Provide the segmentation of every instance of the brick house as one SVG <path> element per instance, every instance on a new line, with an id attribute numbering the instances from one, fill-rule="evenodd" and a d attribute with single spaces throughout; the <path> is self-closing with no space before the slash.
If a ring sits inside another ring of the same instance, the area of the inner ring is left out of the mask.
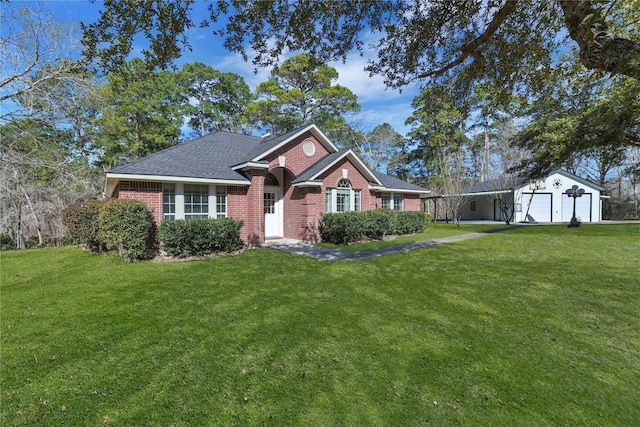
<path id="1" fill-rule="evenodd" d="M 244 221 L 241 238 L 246 242 L 255 244 L 274 238 L 286 238 L 316 242 L 319 238 L 318 227 L 321 213 L 366 210 L 383 207 L 398 210 L 421 210 L 420 196 L 430 192 L 423 188 L 369 169 L 350 148 L 339 150 L 313 123 L 283 135 L 260 137 L 223 132 L 216 132 L 172 147 L 107 171 L 105 196 L 123 199 L 138 199 L 144 201 L 152 211 L 157 224 L 164 219 L 214 218 L 229 217 Z"/>

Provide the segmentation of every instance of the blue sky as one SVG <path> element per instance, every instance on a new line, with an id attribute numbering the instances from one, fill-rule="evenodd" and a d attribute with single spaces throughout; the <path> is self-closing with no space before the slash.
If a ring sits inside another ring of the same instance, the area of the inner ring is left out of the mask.
<path id="1" fill-rule="evenodd" d="M 405 87 L 402 92 L 385 87 L 382 77 L 378 76 L 370 77 L 364 70 L 368 58 L 376 57 L 374 51 L 366 51 L 364 57 L 355 52 L 349 56 L 345 64 L 339 62 L 329 64 L 339 72 L 337 83 L 348 88 L 357 95 L 362 108 L 361 112 L 347 120 L 360 129 L 368 131 L 377 125 L 387 122 L 403 135 L 410 130 L 403 122 L 412 114 L 411 101 L 419 92 L 418 87 Z M 212 35 L 210 29 L 193 28 L 188 31 L 188 38 L 193 50 L 183 52 L 183 56 L 176 61 L 176 65 L 180 68 L 186 63 L 199 61 L 223 72 L 233 72 L 242 76 L 253 91 L 261 81 L 266 81 L 271 69 L 261 69 L 255 74 L 253 64 L 244 61 L 240 55 L 228 52 L 222 45 L 223 39 Z M 48 1 L 46 7 L 55 15 L 69 22 L 86 24 L 94 22 L 98 19 L 101 2 L 92 3 L 88 0 L 79 0 L 63 1 Z M 196 4 L 191 17 L 196 23 L 208 16 L 206 9 L 209 2 Z M 137 39 L 138 43 L 134 45 L 134 51 L 139 52 L 146 47 L 143 39 Z M 300 52 L 289 52 L 284 58 L 291 56 Z"/>

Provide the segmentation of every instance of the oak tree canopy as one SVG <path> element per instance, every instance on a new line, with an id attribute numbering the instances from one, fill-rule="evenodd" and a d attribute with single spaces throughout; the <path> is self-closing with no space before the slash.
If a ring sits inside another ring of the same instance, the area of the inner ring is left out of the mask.
<path id="1" fill-rule="evenodd" d="M 559 51 L 575 48 L 583 65 L 589 69 L 640 78 L 640 26 L 638 22 L 639 0 L 554 0 L 533 2 L 518 0 L 412 0 L 341 1 L 329 0 L 291 1 L 285 0 L 257 1 L 219 0 L 210 2 L 207 15 L 196 22 L 192 12 L 195 0 L 106 0 L 99 21 L 83 25 L 85 55 L 107 71 L 122 64 L 132 48 L 134 36 L 141 34 L 148 39 L 149 46 L 144 52 L 146 63 L 165 69 L 190 46 L 186 31 L 197 26 L 210 27 L 214 35 L 222 37 L 224 46 L 230 51 L 240 53 L 257 67 L 274 66 L 285 51 L 302 51 L 323 63 L 346 59 L 348 52 L 372 47 L 378 54 L 368 65 L 367 72 L 383 75 L 388 86 L 399 88 L 411 83 L 427 84 L 434 82 L 451 84 L 462 96 L 478 81 L 491 82 L 496 90 L 505 94 L 512 90 L 539 90 Z"/>

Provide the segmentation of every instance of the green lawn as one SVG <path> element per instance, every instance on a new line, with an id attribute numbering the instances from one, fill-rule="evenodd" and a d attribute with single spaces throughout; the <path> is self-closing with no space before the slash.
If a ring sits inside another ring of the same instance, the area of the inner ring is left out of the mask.
<path id="1" fill-rule="evenodd" d="M 638 425 L 640 409 L 640 225 L 585 225 L 575 230 L 565 226 L 529 227 L 366 261 L 327 262 L 267 249 L 251 250 L 239 255 L 176 263 L 123 263 L 115 256 L 93 256 L 72 248 L 0 253 L 1 281 L 1 400 L 0 425 L 88 426 L 301 425 L 409 426 L 414 425 Z"/>

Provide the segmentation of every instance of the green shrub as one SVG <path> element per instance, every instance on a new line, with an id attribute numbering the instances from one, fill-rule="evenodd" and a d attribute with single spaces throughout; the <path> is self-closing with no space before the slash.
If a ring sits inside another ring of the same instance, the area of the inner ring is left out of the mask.
<path id="1" fill-rule="evenodd" d="M 376 209 L 362 212 L 364 218 L 364 235 L 370 239 L 381 240 L 387 235 L 391 233 L 392 219 L 392 212 L 385 209 Z"/>
<path id="2" fill-rule="evenodd" d="M 428 223 L 431 219 L 431 215 L 427 213 L 418 211 L 393 211 L 392 230 L 393 234 L 401 235 L 408 234 L 420 233 L 424 232 Z"/>
<path id="3" fill-rule="evenodd" d="M 101 207 L 106 203 L 103 202 L 94 201 L 73 205 L 62 211 L 62 221 L 69 231 L 70 236 L 76 243 L 81 245 L 90 251 L 96 253 L 102 252 L 106 249 L 99 231 L 99 222 L 98 220 Z"/>
<path id="4" fill-rule="evenodd" d="M 235 251 L 243 247 L 243 243 L 240 237 L 240 231 L 243 225 L 243 222 L 232 218 L 222 218 L 220 219 L 212 220 L 212 230 L 215 243 L 214 246 L 214 251 L 227 252 Z"/>
<path id="5" fill-rule="evenodd" d="M 320 233 L 322 241 L 334 244 L 347 244 L 360 241 L 364 238 L 379 240 L 390 234 L 410 234 L 424 232 L 427 225 L 431 220 L 431 214 L 417 211 L 392 211 L 384 209 L 375 209 L 370 211 L 358 212 L 328 213 L 323 215 L 320 222 Z"/>
<path id="6" fill-rule="evenodd" d="M 63 247 L 72 245 L 73 243 L 74 242 L 72 237 L 68 236 L 65 236 L 60 239 L 59 245 Z"/>
<path id="7" fill-rule="evenodd" d="M 230 252 L 240 249 L 243 245 L 239 234 L 244 222 L 229 218 L 221 218 L 218 219 L 164 220 L 158 230 L 158 239 L 162 244 L 162 249 L 172 256 L 181 257 L 200 255 L 205 255 L 217 252 Z"/>
<path id="8" fill-rule="evenodd" d="M 320 223 L 320 232 L 322 241 L 335 244 L 347 244 L 360 241 L 364 238 L 365 223 L 363 212 L 343 212 L 341 213 L 327 213 L 322 215 Z"/>
<path id="9" fill-rule="evenodd" d="M 9 234 L 0 233 L 0 250 L 3 251 L 9 250 L 16 249 L 16 244 L 12 238 Z"/>
<path id="10" fill-rule="evenodd" d="M 156 229 L 152 214 L 147 208 L 144 202 L 136 200 L 125 200 L 112 200 L 108 202 L 101 208 L 99 216 L 99 228 L 101 237 L 109 249 L 116 249 L 125 261 L 148 259 L 152 257 L 156 244 Z"/>
<path id="11" fill-rule="evenodd" d="M 25 247 L 26 249 L 30 249 L 37 248 L 46 247 L 48 243 L 44 242 L 41 246 L 39 240 L 37 236 L 28 236 L 24 239 Z"/>

